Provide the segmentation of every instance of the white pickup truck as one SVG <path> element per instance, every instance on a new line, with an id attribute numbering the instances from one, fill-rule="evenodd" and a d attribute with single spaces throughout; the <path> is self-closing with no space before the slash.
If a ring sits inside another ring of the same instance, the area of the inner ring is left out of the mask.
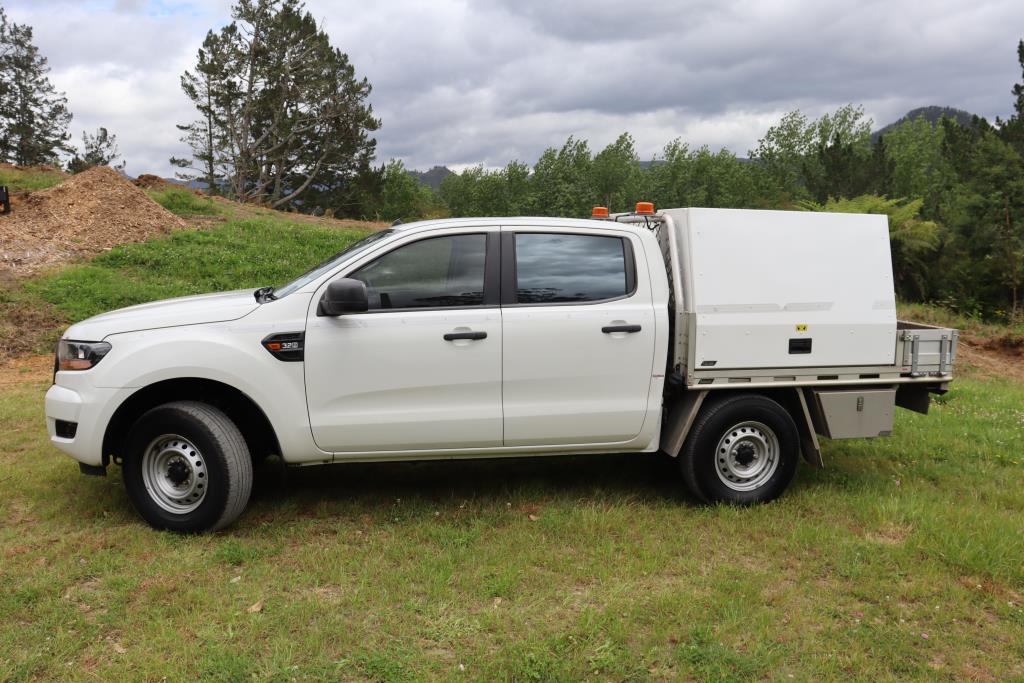
<path id="1" fill-rule="evenodd" d="M 71 325 L 58 345 L 53 385 L 46 394 L 46 420 L 52 444 L 79 461 L 82 473 L 104 475 L 110 462 L 121 465 L 128 494 L 141 515 L 154 527 L 190 532 L 220 529 L 235 520 L 248 502 L 255 460 L 276 453 L 288 464 L 622 452 L 665 452 L 678 459 L 683 482 L 702 501 L 750 504 L 780 496 L 793 477 L 799 456 L 820 467 L 819 435 L 834 438 L 885 436 L 891 432 L 895 405 L 926 413 L 931 394 L 947 391 L 955 358 L 957 331 L 897 322 L 886 217 L 869 215 L 703 209 L 655 210 L 641 203 L 635 212 L 585 220 L 542 218 L 450 219 L 399 225 L 370 236 L 284 286 L 181 298 L 134 306 Z"/>

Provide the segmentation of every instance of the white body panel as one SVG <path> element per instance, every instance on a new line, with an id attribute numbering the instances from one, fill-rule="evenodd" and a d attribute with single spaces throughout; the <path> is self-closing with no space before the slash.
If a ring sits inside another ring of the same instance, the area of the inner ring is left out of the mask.
<path id="1" fill-rule="evenodd" d="M 95 340 L 113 334 L 186 325 L 235 320 L 241 318 L 257 309 L 259 305 L 255 300 L 251 289 L 230 292 L 196 295 L 146 303 L 95 316 L 71 326 L 65 333 L 64 338 L 76 340 Z"/>
<path id="2" fill-rule="evenodd" d="M 336 453 L 451 448 L 479 448 L 502 446 L 501 371 L 502 326 L 500 308 L 476 310 L 383 312 L 348 315 L 335 318 L 310 316 L 306 332 L 306 389 L 313 437 L 320 448 Z M 444 333 L 469 330 L 485 332 L 488 338 L 477 340 L 444 341 Z"/>
<path id="3" fill-rule="evenodd" d="M 672 218 L 682 252 L 679 256 L 690 295 L 682 313 L 695 314 L 693 369 L 778 368 L 891 365 L 895 364 L 896 310 L 886 216 L 805 212 L 710 209 L 677 209 L 664 212 Z M 790 353 L 790 339 L 810 339 L 811 353 Z"/>

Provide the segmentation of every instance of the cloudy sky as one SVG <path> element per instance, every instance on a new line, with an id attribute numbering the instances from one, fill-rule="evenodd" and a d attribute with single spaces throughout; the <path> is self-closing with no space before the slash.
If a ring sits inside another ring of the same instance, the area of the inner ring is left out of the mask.
<path id="1" fill-rule="evenodd" d="M 598 150 L 624 131 L 633 133 L 642 157 L 651 157 L 672 137 L 744 154 L 781 114 L 797 107 L 813 117 L 847 102 L 861 103 L 879 127 L 912 108 L 932 104 L 953 106 L 990 117 L 1009 114 L 1011 85 L 1021 79 L 1015 47 L 1024 34 L 1024 3 L 1019 0 L 899 0 L 844 2 L 825 0 L 576 0 L 307 0 L 307 6 L 374 89 L 370 100 L 383 124 L 378 134 L 378 159 L 402 158 L 408 167 L 425 169 L 435 164 L 501 166 L 514 157 L 532 163 L 546 146 L 560 146 L 569 134 L 586 138 Z M 182 72 L 194 65 L 196 51 L 207 30 L 229 22 L 230 0 L 8 0 L 2 3 L 13 20 L 34 26 L 37 44 L 52 66 L 51 81 L 68 95 L 75 138 L 103 124 L 117 135 L 131 175 L 147 172 L 172 175 L 167 157 L 186 153 L 173 124 L 190 121 L 194 114 L 178 83 Z"/>

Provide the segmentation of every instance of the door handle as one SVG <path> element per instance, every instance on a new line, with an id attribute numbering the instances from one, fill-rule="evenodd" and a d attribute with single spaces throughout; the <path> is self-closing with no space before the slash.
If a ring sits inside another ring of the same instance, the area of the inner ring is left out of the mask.
<path id="1" fill-rule="evenodd" d="M 487 338 L 487 333 L 483 331 L 470 331 L 466 332 L 458 332 L 446 333 L 443 337 L 445 341 L 468 340 L 481 340 Z"/>
<path id="2" fill-rule="evenodd" d="M 635 333 L 641 331 L 641 325 L 637 324 L 625 324 L 623 325 L 611 325 L 602 327 L 602 332 L 607 334 L 619 332 L 630 333 Z"/>

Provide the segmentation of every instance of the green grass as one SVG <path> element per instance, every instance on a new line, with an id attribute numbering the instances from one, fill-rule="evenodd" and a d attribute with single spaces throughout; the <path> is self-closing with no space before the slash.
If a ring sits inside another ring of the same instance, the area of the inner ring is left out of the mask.
<path id="1" fill-rule="evenodd" d="M 170 186 L 161 190 L 150 190 L 146 193 L 155 201 L 169 211 L 178 215 L 187 217 L 192 216 L 208 216 L 219 215 L 221 212 L 210 197 L 199 195 L 192 191 L 184 188 Z"/>
<path id="2" fill-rule="evenodd" d="M 271 465 L 260 471 L 251 508 L 232 529 L 213 536 L 181 537 L 149 530 L 129 507 L 116 467 L 106 479 L 81 477 L 72 461 L 48 445 L 42 426 L 43 380 L 15 386 L 0 396 L 0 572 L 0 680 L 480 680 L 551 681 L 600 680 L 1019 680 L 1024 674 L 1024 461 L 1018 446 L 1024 436 L 1024 386 L 962 378 L 927 417 L 901 411 L 891 440 L 825 442 L 826 470 L 802 466 L 789 493 L 774 504 L 748 509 L 698 507 L 686 497 L 671 465 L 650 456 L 587 456 L 530 460 L 327 466 L 280 472 Z"/>
<path id="3" fill-rule="evenodd" d="M 0 169 L 0 185 L 6 185 L 11 192 L 40 190 L 54 186 L 64 181 L 67 177 L 55 169 L 51 170 L 44 170 L 38 166 L 31 169 L 20 169 L 4 168 Z"/>
<path id="4" fill-rule="evenodd" d="M 124 306 L 165 298 L 215 291 L 283 284 L 366 235 L 367 231 L 332 229 L 268 218 L 232 221 L 206 231 L 178 231 L 165 238 L 118 246 L 86 263 L 71 266 L 52 274 L 26 282 L 25 288 L 53 306 L 73 321 Z"/>
<path id="5" fill-rule="evenodd" d="M 899 308 L 900 318 L 934 325 L 954 327 L 971 335 L 987 340 L 999 340 L 1024 345 L 1024 319 L 1008 324 L 983 320 L 977 317 L 955 312 L 939 306 L 928 304 L 900 303 Z"/>

